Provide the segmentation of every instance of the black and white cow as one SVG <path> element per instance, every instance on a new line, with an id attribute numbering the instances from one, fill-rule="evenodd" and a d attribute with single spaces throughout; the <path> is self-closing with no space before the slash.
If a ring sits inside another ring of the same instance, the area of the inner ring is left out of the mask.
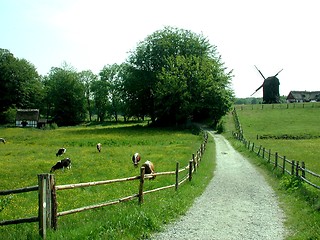
<path id="1" fill-rule="evenodd" d="M 101 143 L 98 143 L 96 147 L 99 152 L 101 152 Z"/>
<path id="2" fill-rule="evenodd" d="M 5 145 L 6 141 L 4 138 L 3 138 L 0 138 L 0 142 L 4 143 Z"/>
<path id="3" fill-rule="evenodd" d="M 60 169 L 64 170 L 64 168 L 70 169 L 71 167 L 71 160 L 70 158 L 67 158 L 63 159 L 59 161 L 51 168 L 50 173 L 53 173 L 55 170 Z"/>
<path id="4" fill-rule="evenodd" d="M 141 159 L 141 157 L 139 153 L 135 153 L 132 157 L 132 160 L 135 167 L 137 167 L 139 162 Z"/>
<path id="5" fill-rule="evenodd" d="M 56 154 L 57 157 L 62 155 L 66 152 L 66 148 L 60 148 Z"/>

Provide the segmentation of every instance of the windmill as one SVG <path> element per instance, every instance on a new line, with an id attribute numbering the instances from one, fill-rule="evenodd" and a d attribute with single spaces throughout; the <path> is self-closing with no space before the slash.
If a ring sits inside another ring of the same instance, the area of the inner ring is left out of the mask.
<path id="1" fill-rule="evenodd" d="M 266 104 L 279 103 L 280 101 L 279 87 L 280 83 L 278 77 L 277 79 L 277 75 L 284 69 L 281 69 L 276 75 L 265 78 L 264 76 L 259 69 L 255 66 L 255 67 L 263 78 L 265 80 L 264 81 L 260 87 L 256 89 L 256 90 L 251 96 L 253 95 L 262 88 L 263 88 L 263 103 Z"/>

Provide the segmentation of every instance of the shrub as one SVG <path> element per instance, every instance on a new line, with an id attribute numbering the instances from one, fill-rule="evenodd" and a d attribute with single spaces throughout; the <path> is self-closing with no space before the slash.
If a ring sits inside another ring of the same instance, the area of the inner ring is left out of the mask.
<path id="1" fill-rule="evenodd" d="M 224 121 L 222 120 L 220 120 L 216 127 L 217 133 L 220 134 L 224 132 L 225 130 Z"/>

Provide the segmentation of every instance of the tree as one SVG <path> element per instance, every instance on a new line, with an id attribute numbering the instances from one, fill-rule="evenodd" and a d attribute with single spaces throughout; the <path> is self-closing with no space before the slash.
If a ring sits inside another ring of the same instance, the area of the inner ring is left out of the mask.
<path id="1" fill-rule="evenodd" d="M 98 121 L 102 121 L 101 122 L 105 120 L 106 114 L 108 107 L 110 104 L 108 96 L 108 90 L 109 92 L 108 85 L 104 80 L 98 79 L 94 81 L 93 80 L 91 87 L 93 93 L 93 97 L 95 106 L 95 110 L 98 118 Z"/>
<path id="2" fill-rule="evenodd" d="M 118 121 L 118 115 L 121 111 L 123 107 L 122 94 L 122 79 L 120 73 L 121 65 L 115 64 L 111 65 L 104 66 L 104 67 L 100 72 L 100 78 L 102 82 L 104 82 L 105 85 L 107 89 L 106 93 L 105 93 L 108 97 L 109 103 L 110 103 L 107 109 L 108 113 L 115 118 L 116 121 Z"/>
<path id="3" fill-rule="evenodd" d="M 85 95 L 87 106 L 87 110 L 89 115 L 89 119 L 91 122 L 92 118 L 92 109 L 91 102 L 93 98 L 93 94 L 91 88 L 92 83 L 97 79 L 97 75 L 93 74 L 91 70 L 86 70 L 88 71 L 83 71 L 79 73 L 80 79 L 80 80 L 83 84 L 85 89 Z"/>
<path id="4" fill-rule="evenodd" d="M 43 99 L 44 93 L 43 86 L 41 82 L 38 74 L 35 67 L 31 63 L 24 59 L 19 59 L 14 57 L 14 55 L 5 49 L 0 49 L 0 117 L 0 122 L 4 122 L 5 117 L 3 113 L 10 108 L 40 108 L 41 103 Z"/>
<path id="5" fill-rule="evenodd" d="M 52 112 L 53 120 L 60 126 L 76 125 L 85 119 L 86 114 L 85 105 L 85 88 L 83 84 L 80 79 L 79 75 L 74 69 L 66 65 L 61 68 L 55 67 L 51 69 L 46 83 L 47 91 L 47 101 L 51 102 L 52 106 Z"/>
<path id="6" fill-rule="evenodd" d="M 229 86 L 232 76 L 232 71 L 226 72 L 226 69 L 221 61 L 221 57 L 217 55 L 216 47 L 211 45 L 205 37 L 195 34 L 190 31 L 176 28 L 167 27 L 162 30 L 158 31 L 147 37 L 144 41 L 139 43 L 135 51 L 131 53 L 128 59 L 128 76 L 131 76 L 125 80 L 125 90 L 134 95 L 135 101 L 139 103 L 139 113 L 149 115 L 153 122 L 168 124 L 177 123 L 182 123 L 191 118 L 198 120 L 202 120 L 206 118 L 211 118 L 216 125 L 222 116 L 227 113 L 232 103 L 233 97 L 233 93 Z"/>

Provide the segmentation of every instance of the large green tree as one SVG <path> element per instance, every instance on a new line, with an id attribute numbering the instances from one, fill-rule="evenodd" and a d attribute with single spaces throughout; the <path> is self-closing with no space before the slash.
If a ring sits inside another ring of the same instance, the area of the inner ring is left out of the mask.
<path id="1" fill-rule="evenodd" d="M 101 70 L 99 75 L 100 75 L 101 82 L 105 85 L 107 89 L 105 94 L 107 95 L 109 102 L 107 109 L 109 115 L 114 117 L 117 122 L 118 120 L 118 116 L 123 110 L 123 106 L 124 102 L 122 99 L 123 94 L 121 93 L 123 92 L 122 88 L 123 84 L 122 85 L 121 70 L 121 65 L 115 64 L 111 65 L 107 65 Z"/>
<path id="2" fill-rule="evenodd" d="M 86 115 L 86 111 L 85 90 L 84 84 L 81 82 L 79 74 L 71 67 L 65 65 L 62 68 L 54 67 L 51 69 L 45 83 L 47 91 L 47 100 L 51 105 L 51 110 L 50 114 L 55 122 L 60 126 L 75 125 L 85 120 Z"/>
<path id="3" fill-rule="evenodd" d="M 40 78 L 33 64 L 24 59 L 18 59 L 9 51 L 5 49 L 0 49 L 0 122 L 4 122 L 6 121 L 4 112 L 11 108 L 40 108 L 43 97 L 43 86 L 40 80 Z"/>
<path id="4" fill-rule="evenodd" d="M 207 118 L 211 118 L 216 125 L 221 117 L 226 114 L 231 106 L 233 95 L 230 85 L 232 71 L 227 72 L 218 54 L 215 46 L 211 45 L 205 37 L 186 30 L 169 27 L 163 29 L 155 32 L 139 43 L 135 51 L 131 52 L 127 62 L 130 77 L 126 79 L 124 85 L 127 92 L 132 95 L 140 114 L 145 114 L 150 116 L 153 122 L 166 123 L 182 123 L 189 119 L 200 120 Z"/>
<path id="5" fill-rule="evenodd" d="M 92 83 L 97 80 L 97 76 L 90 70 L 85 70 L 87 71 L 81 71 L 79 74 L 80 80 L 83 84 L 85 89 L 86 107 L 89 115 L 89 119 L 91 122 L 92 118 L 92 115 L 93 107 L 91 103 L 93 99 L 92 87 Z"/>

